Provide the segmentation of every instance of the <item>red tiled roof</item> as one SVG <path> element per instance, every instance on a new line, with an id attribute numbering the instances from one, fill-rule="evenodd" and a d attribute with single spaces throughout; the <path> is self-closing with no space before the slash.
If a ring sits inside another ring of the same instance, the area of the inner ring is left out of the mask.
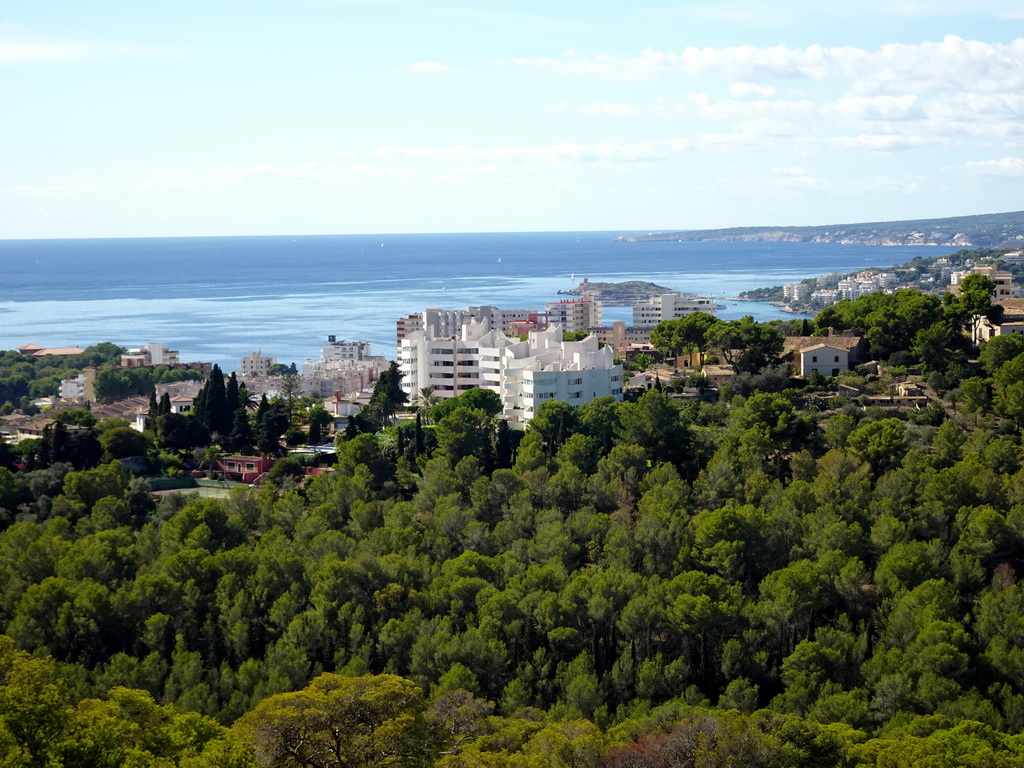
<path id="1" fill-rule="evenodd" d="M 851 350 L 859 345 L 863 337 L 857 336 L 809 336 L 805 337 L 784 337 L 784 352 L 795 352 L 822 344 L 838 349 Z"/>
<path id="2" fill-rule="evenodd" d="M 33 355 L 39 357 L 44 356 L 67 356 L 80 354 L 84 353 L 82 349 L 74 347 L 68 347 L 64 348 L 41 348 L 37 351 Z"/>

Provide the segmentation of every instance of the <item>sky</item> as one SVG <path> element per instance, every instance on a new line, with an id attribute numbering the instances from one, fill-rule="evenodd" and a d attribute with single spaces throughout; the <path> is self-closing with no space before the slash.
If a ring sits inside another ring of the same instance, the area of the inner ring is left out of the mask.
<path id="1" fill-rule="evenodd" d="M 542 231 L 660 231 L 735 226 L 832 224 L 967 215 L 1024 209 L 1024 4 L 1021 0 L 685 0 L 468 2 L 419 0 L 177 0 L 172 3 L 100 0 L 5 0 L 0 6 L 0 239 L 21 238 Z"/>

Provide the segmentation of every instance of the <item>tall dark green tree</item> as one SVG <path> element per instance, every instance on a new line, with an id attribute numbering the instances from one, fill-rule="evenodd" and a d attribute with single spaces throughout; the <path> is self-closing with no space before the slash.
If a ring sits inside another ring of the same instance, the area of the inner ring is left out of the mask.
<path id="1" fill-rule="evenodd" d="M 374 419 L 382 426 L 389 424 L 399 409 L 406 404 L 408 397 L 401 387 L 401 381 L 402 375 L 396 362 L 392 361 L 388 369 L 380 374 L 375 384 L 371 398 L 370 409 Z"/>
<path id="2" fill-rule="evenodd" d="M 496 431 L 494 452 L 495 458 L 495 469 L 507 469 L 512 466 L 513 450 L 511 431 L 507 419 L 500 419 L 498 423 Z"/>
<path id="3" fill-rule="evenodd" d="M 207 381 L 194 402 L 194 417 L 210 434 L 225 437 L 230 433 L 234 413 L 228 410 L 227 395 L 224 377 L 219 365 L 215 364 Z"/>
<path id="4" fill-rule="evenodd" d="M 225 448 L 236 453 L 248 454 L 252 451 L 256 441 L 249 418 L 249 414 L 244 407 L 238 407 L 234 413 L 232 429 L 226 441 Z"/>
<path id="5" fill-rule="evenodd" d="M 239 385 L 236 377 L 236 373 L 232 372 L 226 384 L 226 390 L 225 394 L 226 402 L 226 407 L 229 413 L 233 416 L 241 404 Z"/>

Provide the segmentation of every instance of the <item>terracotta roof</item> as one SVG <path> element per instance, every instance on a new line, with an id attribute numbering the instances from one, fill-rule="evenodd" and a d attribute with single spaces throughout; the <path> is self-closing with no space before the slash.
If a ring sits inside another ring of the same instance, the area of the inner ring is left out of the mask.
<path id="1" fill-rule="evenodd" d="M 1004 319 L 1024 317 L 1024 298 L 1007 298 L 998 302 L 1004 309 Z"/>
<path id="2" fill-rule="evenodd" d="M 825 341 L 820 343 L 799 348 L 799 350 L 794 350 L 802 353 L 826 348 L 840 351 L 849 352 L 849 348 L 847 345 L 835 344 L 829 342 L 831 341 Z"/>
<path id="3" fill-rule="evenodd" d="M 145 408 L 148 410 L 149 399 L 146 397 L 134 397 L 128 399 L 109 404 L 94 404 L 91 409 L 91 413 L 98 419 L 111 418 L 132 418 L 139 408 Z"/>
<path id="4" fill-rule="evenodd" d="M 28 345 L 19 346 L 17 349 L 18 351 L 23 353 L 34 352 L 43 349 L 41 346 L 33 344 L 26 344 Z"/>
<path id="5" fill-rule="evenodd" d="M 44 348 L 40 349 L 33 354 L 38 357 L 52 355 L 57 356 L 66 356 L 82 354 L 84 350 L 74 347 L 67 347 L 65 348 Z"/>
<path id="6" fill-rule="evenodd" d="M 832 348 L 850 350 L 858 346 L 861 342 L 863 337 L 857 336 L 817 336 L 795 337 L 784 337 L 784 353 L 795 352 L 823 344 Z"/>

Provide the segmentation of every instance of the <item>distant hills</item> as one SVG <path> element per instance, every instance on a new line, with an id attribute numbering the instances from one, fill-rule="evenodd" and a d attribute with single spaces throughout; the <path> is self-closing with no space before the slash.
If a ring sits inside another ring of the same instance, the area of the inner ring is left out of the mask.
<path id="1" fill-rule="evenodd" d="M 1024 211 L 917 220 L 812 226 L 795 226 L 745 227 L 638 234 L 615 239 L 628 242 L 663 241 L 799 242 L 805 242 L 903 246 L 908 245 L 942 245 L 958 247 L 1024 247 Z"/>

